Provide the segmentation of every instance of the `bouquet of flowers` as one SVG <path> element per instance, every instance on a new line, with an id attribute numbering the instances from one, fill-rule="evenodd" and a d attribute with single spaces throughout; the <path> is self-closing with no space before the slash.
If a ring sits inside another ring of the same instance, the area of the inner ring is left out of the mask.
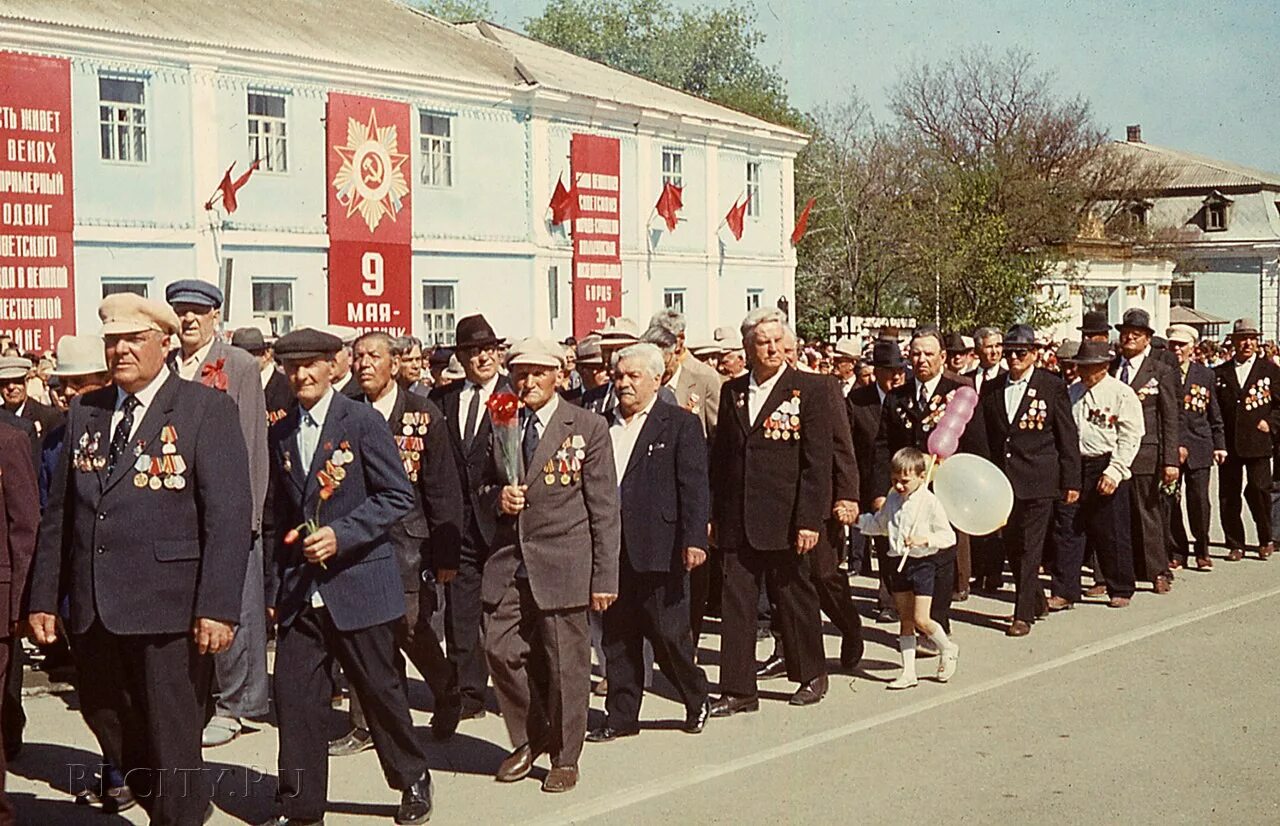
<path id="1" fill-rule="evenodd" d="M 521 459 L 518 417 L 519 403 L 517 396 L 508 392 L 492 394 L 486 404 L 495 433 L 507 483 L 511 485 L 519 484 Z"/>

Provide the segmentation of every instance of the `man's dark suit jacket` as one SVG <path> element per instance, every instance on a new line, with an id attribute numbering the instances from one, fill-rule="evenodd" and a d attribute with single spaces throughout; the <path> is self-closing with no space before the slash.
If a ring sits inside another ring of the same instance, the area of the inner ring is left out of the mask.
<path id="1" fill-rule="evenodd" d="M 267 384 L 264 389 L 264 398 L 269 426 L 281 420 L 290 410 L 296 406 L 296 402 L 286 376 L 278 370 L 273 369 Z"/>
<path id="2" fill-rule="evenodd" d="M 1068 490 L 1079 490 L 1082 473 L 1078 431 L 1072 413 L 1066 385 L 1063 380 L 1043 369 L 1035 368 L 1012 423 L 1008 419 L 1005 396 L 1008 379 L 988 382 L 982 391 L 979 407 L 986 437 L 975 452 L 985 456 L 1004 472 L 1011 484 L 1016 499 L 1029 500 L 1061 497 Z M 1044 404 L 1043 418 L 1035 417 L 1030 410 L 1033 400 Z"/>
<path id="3" fill-rule="evenodd" d="M 8 620 L 0 630 L 0 639 L 8 638 L 14 625 L 24 614 L 24 600 L 30 565 L 35 549 L 40 517 L 36 473 L 31 464 L 28 438 L 16 428 L 0 426 L 0 611 L 5 611 Z"/>
<path id="4" fill-rule="evenodd" d="M 405 592 L 419 591 L 425 575 L 438 570 L 457 570 L 463 511 L 462 491 L 447 434 L 448 425 L 438 407 L 423 396 L 399 388 L 388 425 L 399 450 L 400 459 L 414 489 L 415 503 L 409 513 L 392 527 L 391 536 L 395 545 Z M 369 403 L 363 395 L 359 401 Z"/>
<path id="5" fill-rule="evenodd" d="M 947 405 L 955 391 L 964 386 L 973 387 L 970 381 L 954 373 L 944 372 L 932 394 L 927 408 L 921 409 L 918 401 L 919 387 L 914 379 L 887 393 L 881 412 L 882 419 L 876 437 L 873 465 L 872 488 L 876 491 L 875 498 L 885 496 L 891 485 L 891 458 L 902 447 L 914 447 L 926 453 L 929 436 L 945 414 Z M 961 451 L 975 452 L 975 434 L 982 426 L 980 416 L 976 413 L 968 424 L 961 442 Z"/>
<path id="6" fill-rule="evenodd" d="M 1181 384 L 1180 445 L 1188 450 L 1187 467 L 1193 470 L 1211 467 L 1214 463 L 1213 454 L 1215 450 L 1225 450 L 1223 419 L 1214 388 L 1215 378 L 1213 371 L 1204 365 L 1192 362 L 1188 364 L 1187 376 Z"/>
<path id="7" fill-rule="evenodd" d="M 748 401 L 750 373 L 727 382 L 722 391 L 718 422 L 711 458 L 713 520 L 716 525 L 718 547 L 789 551 L 793 546 L 797 529 L 821 532 L 831 508 L 833 430 L 829 392 L 822 379 L 784 366 L 755 423 L 750 420 Z M 783 403 L 799 400 L 799 438 L 767 439 L 764 423 Z"/>
<path id="8" fill-rule="evenodd" d="M 666 402 L 656 400 L 641 429 L 619 484 L 622 520 L 622 551 L 633 571 L 682 573 L 684 569 L 683 551 L 688 547 L 706 549 L 710 505 L 708 484 L 706 443 L 699 417 Z"/>
<path id="9" fill-rule="evenodd" d="M 267 604 L 276 606 L 279 625 L 286 628 L 309 602 L 313 586 L 317 588 L 336 627 L 343 631 L 358 630 L 397 619 L 405 614 L 404 589 L 389 529 L 412 508 L 415 496 L 386 423 L 375 409 L 334 392 L 310 468 L 303 466 L 297 438 L 301 416 L 297 409 L 271 429 L 269 436 L 276 535 L 271 538 L 275 564 L 274 589 L 269 589 Z M 282 540 L 289 527 L 299 525 L 319 514 L 320 525 L 334 529 L 339 551 L 322 566 L 305 561 L 301 538 L 289 545 Z M 330 498 L 321 505 L 319 472 L 333 473 L 326 465 L 339 450 L 353 455 L 341 468 L 345 474 Z"/>
<path id="10" fill-rule="evenodd" d="M 858 501 L 860 496 L 860 476 L 858 463 L 852 440 L 852 432 L 847 413 L 846 401 L 839 379 L 830 375 L 821 377 L 828 390 L 829 419 L 831 423 L 833 438 L 832 477 L 832 504 L 836 500 Z"/>
<path id="11" fill-rule="evenodd" d="M 1178 370 L 1156 355 L 1159 351 L 1149 351 L 1140 368 L 1130 377 L 1129 386 L 1138 394 L 1143 409 L 1145 430 L 1138 453 L 1129 469 L 1135 474 L 1156 474 L 1161 467 L 1179 467 L 1178 448 L 1180 441 L 1180 389 L 1182 382 Z M 1119 357 L 1112 362 L 1111 374 L 1118 378 L 1122 363 Z"/>
<path id="12" fill-rule="evenodd" d="M 1226 448 L 1233 457 L 1244 459 L 1256 459 L 1271 455 L 1273 439 L 1280 436 L 1280 369 L 1259 353 L 1242 388 L 1237 378 L 1235 361 L 1231 360 L 1214 368 L 1216 390 L 1223 417 Z M 1257 430 L 1258 421 L 1268 420 L 1270 434 Z M 1255 399 L 1247 409 L 1246 402 L 1251 398 Z"/>
<path id="13" fill-rule="evenodd" d="M 30 422 L 34 425 L 37 437 L 42 440 L 63 422 L 64 416 L 57 408 L 43 404 L 28 397 L 23 407 L 20 417 Z"/>
<path id="14" fill-rule="evenodd" d="M 42 437 L 37 434 L 34 424 L 30 421 L 0 407 L 0 424 L 19 430 L 28 441 L 32 461 L 36 467 L 40 467 L 43 452 Z"/>
<path id="15" fill-rule="evenodd" d="M 129 446 L 111 474 L 94 468 L 93 457 L 108 458 L 117 391 L 113 385 L 77 398 L 71 406 L 64 445 L 41 526 L 39 548 L 34 562 L 30 602 L 32 612 L 58 613 L 60 595 L 70 593 L 70 632 L 85 633 L 97 618 L 111 634 L 168 634 L 189 632 L 196 617 L 238 623 L 250 544 L 253 507 L 249 485 L 248 458 L 235 404 L 227 394 L 184 380 L 166 370 L 155 380 L 163 382 L 138 424 Z M 182 488 L 137 486 L 162 465 L 168 455 L 182 458 Z M 163 453 L 165 426 L 172 427 L 174 454 Z M 137 469 L 152 460 L 147 472 Z"/>
<path id="16" fill-rule="evenodd" d="M 847 414 L 850 425 L 859 478 L 859 500 L 863 509 L 869 510 L 873 501 L 878 497 L 886 495 L 888 488 L 877 489 L 875 485 L 875 474 L 873 470 L 875 447 L 882 418 L 882 407 L 878 386 L 874 384 L 855 388 L 846 397 Z"/>
<path id="17" fill-rule="evenodd" d="M 492 425 L 488 411 L 481 406 L 475 435 L 469 446 L 463 443 L 461 431 L 467 411 L 459 409 L 460 397 L 465 385 L 465 381 L 455 381 L 443 388 L 432 391 L 430 398 L 443 413 L 457 473 L 463 491 L 464 509 L 463 536 L 470 542 L 482 541 L 484 547 L 476 549 L 486 551 L 492 548 L 497 528 L 497 515 L 494 510 L 481 504 L 479 497 L 491 464 Z M 499 376 L 493 393 L 512 392 L 510 381 L 505 376 Z"/>

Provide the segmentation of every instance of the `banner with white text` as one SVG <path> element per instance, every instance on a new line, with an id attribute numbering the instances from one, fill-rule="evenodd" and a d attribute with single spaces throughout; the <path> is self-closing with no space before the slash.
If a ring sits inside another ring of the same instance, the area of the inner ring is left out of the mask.
<path id="1" fill-rule="evenodd" d="M 576 133 L 571 140 L 570 161 L 576 207 L 573 222 L 573 335 L 580 338 L 604 326 L 608 318 L 622 315 L 622 269 L 620 253 L 620 212 L 619 208 L 620 144 L 618 139 Z"/>

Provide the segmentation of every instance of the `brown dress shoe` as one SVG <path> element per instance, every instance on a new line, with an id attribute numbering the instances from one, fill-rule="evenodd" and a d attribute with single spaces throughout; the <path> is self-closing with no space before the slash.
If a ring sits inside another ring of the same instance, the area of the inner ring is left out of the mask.
<path id="1" fill-rule="evenodd" d="M 1157 594 L 1166 594 L 1170 593 L 1172 589 L 1172 585 L 1169 579 L 1161 576 L 1162 577 L 1157 577 L 1153 585 L 1153 591 Z"/>
<path id="2" fill-rule="evenodd" d="M 1085 596 L 1097 598 L 1098 597 L 1103 597 L 1107 595 L 1107 589 L 1105 584 L 1095 584 L 1089 588 L 1084 592 Z"/>
<path id="3" fill-rule="evenodd" d="M 1235 562 L 1243 560 L 1244 556 L 1243 550 L 1239 548 L 1231 548 L 1226 557 L 1227 561 Z"/>
<path id="4" fill-rule="evenodd" d="M 1268 560 L 1275 550 L 1275 542 L 1269 542 L 1266 544 L 1261 546 L 1258 550 L 1259 558 L 1264 561 Z"/>
<path id="5" fill-rule="evenodd" d="M 536 759 L 540 755 L 541 751 L 535 751 L 529 744 L 525 744 L 511 752 L 507 758 L 503 760 L 495 776 L 496 780 L 500 782 L 513 782 L 521 780 L 528 776 Z"/>
<path id="6" fill-rule="evenodd" d="M 604 697 L 608 695 L 608 682 L 607 678 L 602 678 L 593 688 L 592 695 Z"/>
<path id="7" fill-rule="evenodd" d="M 579 770 L 576 766 L 552 767 L 543 782 L 541 788 L 542 792 L 555 793 L 567 792 L 575 788 L 579 778 Z"/>
<path id="8" fill-rule="evenodd" d="M 1198 570 L 1209 570 L 1213 568 L 1213 562 L 1211 558 L 1206 556 L 1196 558 L 1196 566 Z"/>
<path id="9" fill-rule="evenodd" d="M 821 675 L 801 686 L 789 699 L 789 704 L 795 706 L 806 706 L 815 704 L 821 701 L 827 692 L 828 688 L 828 679 L 826 675 Z"/>
<path id="10" fill-rule="evenodd" d="M 1050 612 L 1055 612 L 1072 609 L 1073 604 L 1072 602 L 1064 598 L 1055 595 L 1048 598 L 1048 608 Z"/>
<path id="11" fill-rule="evenodd" d="M 1125 608 L 1129 606 L 1131 601 L 1130 597 L 1112 597 L 1107 605 L 1112 608 Z"/>
<path id="12" fill-rule="evenodd" d="M 1170 570 L 1178 570 L 1184 567 L 1180 559 L 1176 558 L 1172 558 L 1169 563 Z"/>
<path id="13" fill-rule="evenodd" d="M 1015 619 L 1006 631 L 1005 634 L 1010 637 L 1020 637 L 1028 635 L 1031 630 L 1030 624 L 1022 620 Z"/>

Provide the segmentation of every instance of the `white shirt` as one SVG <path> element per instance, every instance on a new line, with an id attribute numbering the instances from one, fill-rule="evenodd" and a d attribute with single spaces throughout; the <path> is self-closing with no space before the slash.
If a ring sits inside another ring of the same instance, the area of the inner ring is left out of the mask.
<path id="1" fill-rule="evenodd" d="M 472 398 L 476 393 L 480 394 L 479 406 L 475 426 L 477 431 L 487 411 L 486 405 L 496 386 L 499 375 L 495 374 L 490 380 L 483 385 L 478 385 L 467 379 L 459 396 L 459 408 L 457 426 L 459 437 L 465 440 L 466 436 L 466 422 Z"/>
<path id="2" fill-rule="evenodd" d="M 679 378 L 681 375 L 683 366 L 681 363 L 676 369 L 670 378 L 665 384 L 665 386 L 671 389 L 674 393 L 676 389 Z"/>
<path id="3" fill-rule="evenodd" d="M 275 371 L 275 366 L 269 363 L 260 370 L 260 379 L 264 391 L 267 386 Z"/>
<path id="4" fill-rule="evenodd" d="M 762 383 L 758 384 L 754 372 L 750 372 L 748 388 L 748 409 L 750 422 L 754 425 L 761 413 L 764 405 L 777 382 L 784 372 L 789 368 L 784 364 L 773 376 Z"/>
<path id="5" fill-rule="evenodd" d="M 849 393 L 853 390 L 857 380 L 856 374 L 848 379 L 841 380 L 841 393 L 842 397 L 847 397 Z"/>
<path id="6" fill-rule="evenodd" d="M 1148 348 L 1131 358 L 1127 358 L 1121 356 L 1120 366 L 1116 373 L 1117 378 L 1124 376 L 1125 367 L 1126 363 L 1129 366 L 1127 380 L 1130 384 L 1145 361 L 1149 352 Z"/>
<path id="7" fill-rule="evenodd" d="M 206 344 L 202 346 L 189 357 L 184 357 L 180 349 L 177 355 L 177 371 L 180 377 L 189 381 L 196 379 L 199 366 L 208 354 L 212 346 L 214 339 L 211 338 Z"/>
<path id="8" fill-rule="evenodd" d="M 137 431 L 147 410 L 167 378 L 169 372 L 167 369 L 160 372 L 147 386 L 133 394 L 139 404 L 134 408 L 132 426 L 129 435 L 130 440 Z M 119 423 L 124 418 L 123 405 L 125 398 L 130 394 L 117 386 L 117 397 L 114 412 L 110 421 L 108 440 L 112 438 Z"/>
<path id="9" fill-rule="evenodd" d="M 985 381 L 996 378 L 1000 369 L 1000 364 L 995 364 L 988 368 L 979 368 L 974 378 L 975 390 L 980 391 L 982 386 Z"/>
<path id="10" fill-rule="evenodd" d="M 620 409 L 614 410 L 609 431 L 613 449 L 617 482 L 620 486 L 640 433 L 657 399 L 656 394 L 648 404 L 634 415 L 629 422 L 625 420 Z"/>
<path id="11" fill-rule="evenodd" d="M 389 421 L 400 392 L 396 382 L 392 379 L 390 392 L 385 393 L 381 399 L 372 402 L 372 406 L 382 415 L 384 419 Z"/>
<path id="12" fill-rule="evenodd" d="M 1116 378 L 1107 375 L 1092 388 L 1088 388 L 1078 379 L 1068 389 L 1073 417 L 1078 427 L 1081 453 L 1085 457 L 1096 457 L 1111 453 L 1111 459 L 1103 474 L 1118 483 L 1131 477 L 1130 466 L 1137 454 L 1145 431 L 1144 416 L 1141 403 L 1133 389 Z M 1093 480 L 1085 480 L 1087 486 Z"/>
<path id="13" fill-rule="evenodd" d="M 941 372 L 931 379 L 921 383 L 918 378 L 913 381 L 912 389 L 914 394 L 913 401 L 919 407 L 922 385 L 927 393 L 927 399 L 932 399 L 934 395 L 942 377 Z"/>
<path id="14" fill-rule="evenodd" d="M 1020 380 L 1015 380 L 1010 372 L 1007 376 L 1007 382 L 1005 390 L 1005 400 L 1008 424 L 1012 424 L 1016 418 L 1018 410 L 1029 385 L 1029 380 L 1036 368 L 1032 367 L 1027 370 Z"/>
<path id="15" fill-rule="evenodd" d="M 1249 375 L 1257 358 L 1256 353 L 1243 363 L 1237 361 L 1233 363 L 1238 382 L 1241 389 L 1245 387 Z"/>
<path id="16" fill-rule="evenodd" d="M 957 537 L 939 500 L 928 488 L 923 485 L 905 499 L 896 489 L 890 491 L 882 508 L 873 514 L 865 513 L 859 517 L 858 527 L 864 536 L 887 536 L 889 541 L 888 555 L 894 557 L 925 557 L 956 544 Z M 907 548 L 908 538 L 925 541 L 925 546 Z"/>
<path id="17" fill-rule="evenodd" d="M 333 383 L 332 387 L 335 391 L 342 392 L 347 385 L 353 380 L 353 374 L 350 370 L 342 379 Z"/>

